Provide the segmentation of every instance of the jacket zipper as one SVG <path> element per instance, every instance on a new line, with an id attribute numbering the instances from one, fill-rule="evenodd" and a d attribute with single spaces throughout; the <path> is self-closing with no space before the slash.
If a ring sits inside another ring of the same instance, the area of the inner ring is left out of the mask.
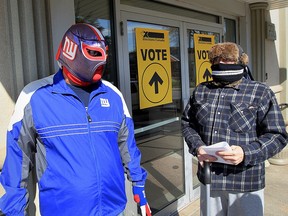
<path id="1" fill-rule="evenodd" d="M 86 116 L 89 123 L 93 122 L 92 121 L 92 119 L 89 113 L 88 112 L 88 107 L 85 107 L 86 112 Z"/>
<path id="2" fill-rule="evenodd" d="M 89 123 L 93 122 L 92 121 L 92 119 L 88 112 L 86 111 L 87 118 Z"/>
<path id="3" fill-rule="evenodd" d="M 92 142 L 91 136 L 90 125 L 91 121 L 92 123 L 92 119 L 89 113 L 88 112 L 88 107 L 85 107 L 87 120 L 88 120 L 88 124 L 89 136 L 90 142 Z M 102 204 L 102 198 L 100 190 L 101 192 L 102 190 L 101 185 L 100 183 L 98 187 L 99 189 L 99 193 L 100 191 L 99 195 L 98 200 L 99 198 L 100 207 Z M 95 159 L 95 163 L 98 164 L 98 162 L 94 152 L 95 150 L 92 144 L 92 151 Z M 99 175 L 99 171 L 97 174 L 98 178 L 98 182 L 101 182 L 101 177 Z M 101 211 L 102 213 L 102 208 L 99 208 L 100 215 L 101 213 L 102 215 Z"/>

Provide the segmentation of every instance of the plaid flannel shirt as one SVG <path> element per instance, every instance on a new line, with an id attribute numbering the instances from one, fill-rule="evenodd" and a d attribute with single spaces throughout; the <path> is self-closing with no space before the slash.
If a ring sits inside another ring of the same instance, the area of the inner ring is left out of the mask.
<path id="1" fill-rule="evenodd" d="M 211 190 L 223 190 L 241 192 L 256 191 L 265 187 L 265 160 L 273 156 L 282 150 L 287 145 L 287 134 L 283 117 L 275 96 L 271 89 L 265 84 L 243 78 L 241 83 L 234 87 L 217 87 L 211 82 L 202 83 L 196 87 L 183 113 L 182 120 L 182 132 L 191 153 L 196 156 L 195 150 L 202 145 L 211 145 L 221 141 L 225 141 L 232 145 L 237 145 L 242 147 L 245 156 L 243 162 L 236 166 L 219 163 L 212 163 L 211 168 Z M 198 163 L 198 178 L 204 184 L 204 170 Z"/>

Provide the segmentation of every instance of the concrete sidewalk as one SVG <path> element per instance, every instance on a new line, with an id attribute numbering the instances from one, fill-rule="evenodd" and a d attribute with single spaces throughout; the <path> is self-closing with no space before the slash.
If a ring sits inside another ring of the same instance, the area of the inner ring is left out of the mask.
<path id="1" fill-rule="evenodd" d="M 284 165 L 282 166 L 269 164 L 266 168 L 266 176 L 265 199 L 265 216 L 288 216 L 288 165 Z M 199 199 L 188 206 L 179 212 L 179 216 L 200 216 L 199 203 Z M 234 215 L 237 216 L 237 213 Z"/>

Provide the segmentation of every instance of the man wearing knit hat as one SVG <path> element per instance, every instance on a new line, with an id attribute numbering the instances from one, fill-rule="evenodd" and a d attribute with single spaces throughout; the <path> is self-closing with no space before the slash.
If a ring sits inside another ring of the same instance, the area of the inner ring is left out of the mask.
<path id="1" fill-rule="evenodd" d="M 287 135 L 283 118 L 274 94 L 270 88 L 263 83 L 248 79 L 248 56 L 234 43 L 227 42 L 214 45 L 209 52 L 209 59 L 211 63 L 213 80 L 199 84 L 195 89 L 183 113 L 182 120 L 182 131 L 191 154 L 199 159 L 197 176 L 201 183 L 201 215 L 226 215 L 259 216 L 264 215 L 265 160 L 280 152 L 287 144 Z M 204 195 L 206 190 L 203 162 L 210 163 L 211 177 L 211 196 L 208 201 Z M 203 148 L 220 142 L 227 142 L 231 149 L 227 151 L 217 151 L 216 156 L 209 155 Z M 207 214 L 207 200 L 209 203 L 211 212 Z M 220 164 L 218 157 L 222 159 Z"/>

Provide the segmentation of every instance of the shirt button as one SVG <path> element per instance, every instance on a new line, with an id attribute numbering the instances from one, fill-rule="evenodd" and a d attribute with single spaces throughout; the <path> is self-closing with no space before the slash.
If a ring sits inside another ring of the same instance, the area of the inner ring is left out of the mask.
<path id="1" fill-rule="evenodd" d="M 216 134 L 219 132 L 217 131 L 213 132 Z"/>
<path id="2" fill-rule="evenodd" d="M 220 112 L 216 113 L 219 115 L 220 115 Z"/>

